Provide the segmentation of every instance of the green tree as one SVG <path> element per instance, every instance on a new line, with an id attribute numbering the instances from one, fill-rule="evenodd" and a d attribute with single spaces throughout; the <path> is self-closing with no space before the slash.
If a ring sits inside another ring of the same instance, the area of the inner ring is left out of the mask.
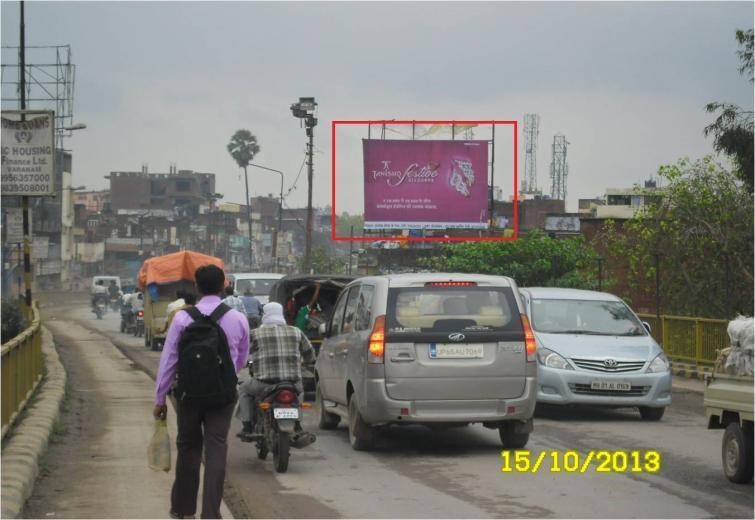
<path id="1" fill-rule="evenodd" d="M 327 249 L 323 247 L 317 247 L 313 249 L 311 256 L 310 265 L 315 274 L 341 274 L 346 272 L 346 265 L 347 259 L 329 253 Z M 301 272 L 308 272 L 304 264 L 305 258 L 301 257 L 299 261 L 299 268 Z"/>
<path id="2" fill-rule="evenodd" d="M 730 103 L 714 102 L 706 105 L 706 110 L 710 113 L 718 113 L 716 120 L 704 129 L 704 134 L 713 136 L 715 150 L 733 158 L 736 166 L 736 173 L 746 184 L 750 193 L 753 193 L 753 111 L 742 110 L 739 106 Z M 748 76 L 751 83 L 753 82 L 753 47 L 755 39 L 752 29 L 745 31 L 740 30 L 736 31 L 736 38 L 741 47 L 738 53 L 741 64 L 739 68 L 740 74 Z"/>
<path id="3" fill-rule="evenodd" d="M 661 304 L 664 313 L 730 318 L 739 311 L 751 315 L 753 308 L 753 199 L 738 176 L 722 167 L 710 157 L 694 162 L 684 160 L 660 168 L 658 174 L 668 182 L 661 203 L 649 206 L 624 223 L 622 233 L 609 223 L 593 240 L 606 246 L 613 260 L 621 259 L 626 268 L 630 285 L 649 294 L 654 292 L 656 254 L 659 255 Z"/>
<path id="4" fill-rule="evenodd" d="M 244 129 L 240 129 L 234 133 L 227 147 L 228 151 L 239 167 L 244 169 L 245 187 L 246 198 L 245 205 L 247 206 L 249 250 L 249 265 L 253 266 L 253 247 L 251 207 L 251 201 L 249 195 L 249 188 L 247 170 L 248 165 L 252 162 L 255 156 L 260 152 L 260 148 L 257 142 L 257 138 L 248 130 Z"/>
<path id="5" fill-rule="evenodd" d="M 585 243 L 582 237 L 563 239 L 552 238 L 540 231 L 534 230 L 516 241 L 502 242 L 480 242 L 452 244 L 441 246 L 441 254 L 421 261 L 424 266 L 436 271 L 489 274 L 509 276 L 513 277 L 520 286 L 556 286 L 592 289 L 597 287 L 596 271 L 597 263 L 595 254 Z"/>
<path id="6" fill-rule="evenodd" d="M 353 225 L 355 237 L 361 235 L 363 231 L 364 219 L 362 215 L 351 215 L 347 212 L 343 212 L 338 216 L 336 218 L 336 232 L 338 237 L 349 237 L 351 228 Z"/>

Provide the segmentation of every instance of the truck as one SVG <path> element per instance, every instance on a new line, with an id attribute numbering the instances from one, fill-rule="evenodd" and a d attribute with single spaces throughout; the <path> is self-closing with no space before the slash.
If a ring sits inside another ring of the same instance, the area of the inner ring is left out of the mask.
<path id="1" fill-rule="evenodd" d="M 224 262 L 218 258 L 191 251 L 186 250 L 162 256 L 153 257 L 145 261 L 141 266 L 137 280 L 137 288 L 144 293 L 144 345 L 152 350 L 159 350 L 164 343 L 166 336 L 165 328 L 168 317 L 167 308 L 170 302 L 176 300 L 176 292 L 180 290 L 195 292 L 194 277 L 197 268 L 203 265 L 212 264 L 224 269 Z"/>
<path id="2" fill-rule="evenodd" d="M 713 373 L 706 377 L 706 384 L 704 392 L 704 404 L 708 429 L 724 429 L 721 449 L 723 470 L 726 477 L 733 483 L 750 483 L 753 479 L 753 458 L 754 454 L 753 439 L 753 399 L 752 346 L 749 347 L 749 354 L 744 349 L 736 353 L 740 358 L 749 355 L 749 361 L 737 369 L 733 369 L 730 363 L 726 363 L 727 356 L 732 355 L 735 341 L 732 346 L 721 351 Z M 734 340 L 730 324 L 729 335 Z"/>

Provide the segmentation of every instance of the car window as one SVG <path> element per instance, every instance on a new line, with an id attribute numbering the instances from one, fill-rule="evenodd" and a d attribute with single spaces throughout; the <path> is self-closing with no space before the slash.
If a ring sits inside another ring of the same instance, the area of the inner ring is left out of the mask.
<path id="1" fill-rule="evenodd" d="M 474 331 L 500 331 L 521 328 L 516 301 L 510 288 L 502 287 L 480 287 L 460 288 L 423 287 L 390 289 L 388 309 L 389 332 L 393 334 L 428 332 Z"/>
<path id="2" fill-rule="evenodd" d="M 372 313 L 372 303 L 374 291 L 374 287 L 369 285 L 363 285 L 360 290 L 356 308 L 355 329 L 356 331 L 360 331 L 369 329 Z"/>
<path id="3" fill-rule="evenodd" d="M 247 289 L 251 291 L 254 296 L 270 296 L 270 290 L 277 280 L 273 279 L 254 279 L 250 278 L 248 279 L 237 279 L 235 283 L 235 290 L 239 295 L 243 295 Z"/>
<path id="4" fill-rule="evenodd" d="M 340 296 L 337 302 L 333 315 L 331 324 L 330 335 L 333 336 L 340 334 L 343 317 L 348 295 L 345 290 Z"/>
<path id="5" fill-rule="evenodd" d="M 563 333 L 597 335 L 646 335 L 644 328 L 624 303 L 619 301 L 575 300 L 544 299 L 540 298 L 531 300 L 533 328 L 537 331 L 548 333 Z"/>
<path id="6" fill-rule="evenodd" d="M 359 297 L 360 287 L 358 286 L 350 289 L 346 306 L 342 330 L 343 333 L 350 333 L 356 330 L 355 326 Z"/>

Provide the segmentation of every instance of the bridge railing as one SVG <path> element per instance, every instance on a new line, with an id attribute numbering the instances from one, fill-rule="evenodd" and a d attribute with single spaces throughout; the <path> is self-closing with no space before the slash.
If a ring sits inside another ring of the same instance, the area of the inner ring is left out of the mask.
<path id="1" fill-rule="evenodd" d="M 728 347 L 729 339 L 726 330 L 729 322 L 726 320 L 690 317 L 661 315 L 660 322 L 656 315 L 644 314 L 637 314 L 642 319 L 648 322 L 651 326 L 653 336 L 670 359 L 704 365 L 713 365 L 716 360 L 718 350 Z"/>
<path id="2" fill-rule="evenodd" d="M 26 329 L 12 339 L 1 345 L 1 364 L 0 369 L 2 377 L 0 412 L 2 423 L 2 438 L 5 436 L 28 402 L 43 377 L 43 360 L 41 348 L 42 340 L 41 321 L 37 303 L 33 302 L 31 310 L 31 323 Z"/>

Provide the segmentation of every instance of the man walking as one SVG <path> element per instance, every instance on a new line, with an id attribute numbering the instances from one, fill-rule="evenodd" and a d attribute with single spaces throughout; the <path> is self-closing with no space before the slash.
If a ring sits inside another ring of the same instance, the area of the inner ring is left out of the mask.
<path id="1" fill-rule="evenodd" d="M 228 433 L 236 400 L 236 374 L 247 362 L 249 351 L 249 330 L 246 316 L 221 304 L 220 297 L 225 281 L 223 270 L 213 265 L 199 267 L 194 275 L 200 299 L 196 306 L 179 312 L 175 316 L 168 332 L 161 357 L 156 380 L 155 418 L 165 418 L 167 413 L 166 398 L 169 391 L 174 390 L 178 427 L 176 473 L 171 495 L 170 517 L 175 518 L 192 517 L 196 512 L 200 470 L 203 447 L 205 466 L 201 518 L 219 518 L 226 467 Z M 203 377 L 198 374 L 210 374 Z"/>

